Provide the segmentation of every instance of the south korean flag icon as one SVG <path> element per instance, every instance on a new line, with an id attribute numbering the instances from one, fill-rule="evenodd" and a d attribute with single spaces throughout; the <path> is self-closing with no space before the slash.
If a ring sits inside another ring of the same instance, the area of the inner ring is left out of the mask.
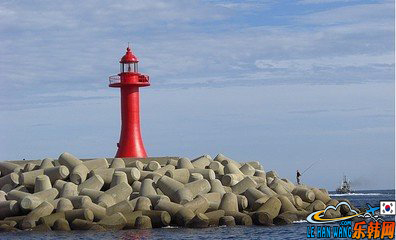
<path id="1" fill-rule="evenodd" d="M 395 210 L 395 201 L 380 201 L 380 214 L 383 215 L 396 215 Z"/>

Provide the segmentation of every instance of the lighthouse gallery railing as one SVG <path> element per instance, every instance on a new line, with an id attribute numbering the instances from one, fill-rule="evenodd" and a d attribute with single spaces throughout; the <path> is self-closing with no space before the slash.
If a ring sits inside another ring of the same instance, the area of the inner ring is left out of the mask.
<path id="1" fill-rule="evenodd" d="M 121 83 L 121 77 L 118 75 L 114 75 L 109 77 L 109 83 L 112 84 Z M 139 82 L 149 82 L 149 76 L 147 75 L 140 75 L 139 78 Z"/>

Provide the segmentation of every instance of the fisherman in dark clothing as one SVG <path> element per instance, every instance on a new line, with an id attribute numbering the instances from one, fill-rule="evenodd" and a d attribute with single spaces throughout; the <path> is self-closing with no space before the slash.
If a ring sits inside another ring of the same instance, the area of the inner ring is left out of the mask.
<path id="1" fill-rule="evenodd" d="M 298 169 L 296 175 L 297 180 L 297 184 L 300 185 L 300 179 L 301 175 Z"/>

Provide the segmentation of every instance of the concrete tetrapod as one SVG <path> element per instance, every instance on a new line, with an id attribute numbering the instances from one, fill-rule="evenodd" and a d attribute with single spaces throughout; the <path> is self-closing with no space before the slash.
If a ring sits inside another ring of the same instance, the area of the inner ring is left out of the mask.
<path id="1" fill-rule="evenodd" d="M 20 203 L 20 207 L 25 210 L 32 210 L 39 206 L 42 202 L 46 201 L 50 202 L 54 200 L 58 195 L 59 194 L 58 190 L 54 188 L 49 188 L 51 189 L 44 190 L 31 195 L 27 195 L 22 199 Z"/>
<path id="2" fill-rule="evenodd" d="M 261 198 L 266 196 L 267 195 L 262 192 L 253 187 L 254 188 L 250 187 L 243 193 L 244 195 L 248 200 L 248 205 L 251 209 L 252 208 L 256 200 L 260 199 Z"/>
<path id="3" fill-rule="evenodd" d="M 223 210 L 216 210 L 214 211 L 213 211 L 205 213 L 205 214 L 209 219 L 209 225 L 212 226 L 217 226 L 221 225 L 219 223 L 220 218 L 224 217 L 225 215 L 225 211 Z"/>
<path id="4" fill-rule="evenodd" d="M 132 192 L 132 187 L 130 186 L 126 183 L 121 183 L 113 187 L 106 191 L 105 190 L 105 194 L 107 194 L 111 196 L 115 200 L 115 204 L 124 200 L 128 200 Z"/>
<path id="5" fill-rule="evenodd" d="M 9 200 L 16 200 L 20 205 L 20 203 L 23 199 L 24 198 L 27 196 L 31 195 L 30 193 L 16 190 L 11 190 L 11 191 L 7 193 L 6 199 Z"/>
<path id="6" fill-rule="evenodd" d="M 217 155 L 214 159 L 214 161 L 218 161 L 222 163 L 224 165 L 230 162 L 231 163 L 235 164 L 238 168 L 242 166 L 237 162 L 226 156 L 220 153 L 220 154 Z"/>
<path id="7" fill-rule="evenodd" d="M 225 211 L 225 215 L 228 216 L 233 216 L 237 225 L 241 225 L 248 226 L 252 225 L 252 218 L 248 215 L 240 212 L 234 211 Z"/>
<path id="8" fill-rule="evenodd" d="M 160 168 L 156 170 L 154 170 L 154 173 L 158 174 L 162 176 L 168 171 L 173 171 L 175 170 L 175 166 L 171 165 L 167 165 L 165 166 Z"/>
<path id="9" fill-rule="evenodd" d="M 176 194 L 176 193 L 178 190 L 183 188 L 184 186 L 183 184 L 169 177 L 164 175 L 157 181 L 157 187 L 166 195 L 173 201 L 177 201 Z"/>
<path id="10" fill-rule="evenodd" d="M 105 218 L 106 216 L 106 208 L 103 207 L 96 204 L 92 202 L 86 202 L 81 206 L 83 210 L 84 209 L 88 209 L 92 211 L 94 215 L 94 221 L 99 221 Z"/>
<path id="11" fill-rule="evenodd" d="M 292 194 L 297 195 L 304 201 L 307 202 L 312 203 L 315 199 L 315 194 L 312 190 L 302 187 L 296 187 L 292 192 Z"/>
<path id="12" fill-rule="evenodd" d="M 64 166 L 57 166 L 59 167 L 45 168 L 44 171 L 44 175 L 47 175 L 49 178 L 52 184 L 56 181 L 60 179 L 61 180 L 65 179 L 69 176 L 70 172 L 68 168 Z M 37 171 L 36 169 L 35 171 Z"/>
<path id="13" fill-rule="evenodd" d="M 135 228 L 140 229 L 151 229 L 152 227 L 152 225 L 150 217 L 142 215 L 143 216 L 138 216 L 136 219 L 135 224 Z"/>
<path id="14" fill-rule="evenodd" d="M 205 169 L 206 167 L 210 165 L 210 164 L 213 160 L 204 155 L 202 156 L 201 156 L 197 158 L 192 160 L 191 162 L 195 169 L 196 168 L 201 169 Z"/>
<path id="15" fill-rule="evenodd" d="M 190 173 L 190 175 L 189 182 L 193 182 L 199 180 L 204 179 L 203 175 L 199 173 Z"/>
<path id="16" fill-rule="evenodd" d="M 170 214 L 166 211 L 149 210 L 147 211 L 142 211 L 142 214 L 151 218 L 152 227 L 157 228 L 168 226 L 169 226 L 170 222 L 171 222 L 171 218 Z"/>
<path id="17" fill-rule="evenodd" d="M 98 175 L 93 175 L 79 185 L 77 189 L 79 193 L 82 189 L 84 189 L 101 190 L 104 185 L 104 180 Z"/>
<path id="18" fill-rule="evenodd" d="M 125 173 L 127 177 L 128 181 L 128 184 L 131 184 L 135 181 L 140 179 L 141 177 L 141 172 L 138 168 L 132 167 L 128 167 L 124 168 L 118 168 L 114 170 L 119 171 L 120 171 Z"/>
<path id="19" fill-rule="evenodd" d="M 154 187 L 154 181 L 151 179 L 144 179 L 141 184 L 139 194 L 140 196 L 144 196 L 157 195 L 157 193 Z"/>
<path id="20" fill-rule="evenodd" d="M 306 209 L 307 211 L 312 212 L 322 210 L 326 208 L 326 205 L 320 200 L 316 200 L 310 204 Z"/>
<path id="21" fill-rule="evenodd" d="M 194 228 L 205 228 L 209 226 L 209 218 L 204 214 L 202 213 L 198 213 L 187 223 L 187 227 Z"/>
<path id="22" fill-rule="evenodd" d="M 192 220 L 194 218 L 195 214 L 189 209 L 185 207 L 183 207 L 175 214 L 174 219 L 178 226 L 187 226 L 188 222 Z"/>
<path id="23" fill-rule="evenodd" d="M 56 220 L 61 219 L 65 219 L 65 213 L 63 212 L 56 212 L 58 213 L 53 213 L 47 216 L 41 217 L 38 221 L 39 224 L 46 224 L 51 227 L 53 226 Z"/>
<path id="24" fill-rule="evenodd" d="M 121 158 L 114 158 L 110 166 L 108 167 L 111 168 L 115 169 L 120 168 L 124 168 L 126 167 L 125 164 L 124 160 Z"/>
<path id="25" fill-rule="evenodd" d="M 119 230 L 124 228 L 126 226 L 127 222 L 127 221 L 123 214 L 119 212 L 117 212 L 105 218 L 98 222 L 99 224 L 107 229 L 115 230 Z"/>
<path id="26" fill-rule="evenodd" d="M 107 162 L 106 158 L 96 158 L 96 159 L 85 161 L 83 163 L 88 169 L 89 171 L 97 169 L 107 169 L 109 167 L 108 160 Z"/>
<path id="27" fill-rule="evenodd" d="M 219 208 L 219 209 L 227 211 L 233 211 L 238 212 L 238 203 L 237 196 L 233 193 L 225 193 L 222 198 L 221 201 Z"/>
<path id="28" fill-rule="evenodd" d="M 188 201 L 190 201 L 198 195 L 207 193 L 210 191 L 211 187 L 210 183 L 205 179 L 201 179 L 184 185 L 184 188 L 177 191 L 176 193 L 177 199 L 179 203 L 184 203 Z"/>
<path id="29" fill-rule="evenodd" d="M 146 197 L 145 197 L 142 196 L 137 199 L 136 204 L 134 209 L 137 211 L 145 211 L 150 210 L 152 209 L 152 205 L 150 199 Z"/>
<path id="30" fill-rule="evenodd" d="M 281 206 L 280 213 L 289 212 L 297 212 L 297 209 L 295 207 L 286 196 L 284 196 L 280 195 L 279 197 L 278 195 L 278 198 L 281 202 Z"/>
<path id="31" fill-rule="evenodd" d="M 167 211 L 172 217 L 173 218 L 175 216 L 177 212 L 183 208 L 184 208 L 183 205 L 172 202 L 162 199 L 158 201 L 158 202 L 154 208 L 156 210 Z"/>
<path id="32" fill-rule="evenodd" d="M 39 169 L 43 169 L 50 168 L 54 167 L 53 160 L 52 158 L 45 158 L 45 160 L 44 158 L 40 164 Z"/>
<path id="33" fill-rule="evenodd" d="M 125 216 L 132 213 L 134 211 L 134 207 L 129 200 L 124 200 L 107 208 L 106 210 L 106 214 L 108 215 L 112 215 L 115 213 L 120 212 Z"/>
<path id="34" fill-rule="evenodd" d="M 88 177 L 92 177 L 93 175 L 97 175 L 101 177 L 104 182 L 104 186 L 105 188 L 109 188 L 110 185 L 112 180 L 113 175 L 115 171 L 115 169 L 111 168 L 107 168 L 109 169 L 96 169 L 89 172 Z"/>
<path id="35" fill-rule="evenodd" d="M 253 222 L 256 225 L 268 226 L 272 226 L 273 224 L 273 220 L 270 215 L 269 213 L 263 211 L 259 211 L 257 212 L 253 212 L 251 215 Z"/>
<path id="36" fill-rule="evenodd" d="M 52 186 L 49 177 L 45 175 L 39 175 L 38 177 L 37 175 L 35 182 L 34 191 L 35 193 L 52 188 Z"/>
<path id="37" fill-rule="evenodd" d="M 85 181 L 87 178 L 89 172 L 90 172 L 88 168 L 83 164 L 80 164 L 73 168 L 70 174 L 70 181 L 78 185 Z"/>
<path id="38" fill-rule="evenodd" d="M 19 183 L 19 175 L 17 173 L 13 172 L 11 173 L 6 175 L 0 178 L 0 187 L 1 189 L 4 185 L 9 184 L 14 187 L 18 185 Z"/>
<path id="39" fill-rule="evenodd" d="M 331 199 L 328 194 L 327 194 L 316 188 L 313 188 L 311 189 L 314 194 L 315 194 L 315 198 L 316 200 L 320 200 L 324 203 L 326 203 L 330 201 Z"/>
<path id="40" fill-rule="evenodd" d="M 75 209 L 73 210 L 69 210 L 64 212 L 65 216 L 65 219 L 70 223 L 74 221 L 76 219 L 81 219 L 89 221 L 93 221 L 94 217 L 94 215 L 92 211 L 88 209 Z"/>
<path id="41" fill-rule="evenodd" d="M 138 169 L 138 170 L 142 170 L 144 169 L 144 165 L 141 161 L 137 160 L 135 161 L 133 161 L 127 164 L 126 167 L 134 167 Z"/>
<path id="42" fill-rule="evenodd" d="M 54 223 L 52 229 L 58 231 L 71 231 L 70 225 L 69 224 L 67 220 L 65 219 L 57 219 Z"/>
<path id="43" fill-rule="evenodd" d="M 242 195 L 237 195 L 238 207 L 239 211 L 241 211 L 241 212 L 247 208 L 248 206 L 248 201 L 246 197 Z"/>
<path id="44" fill-rule="evenodd" d="M 191 162 L 188 158 L 180 158 L 177 163 L 177 164 L 176 168 L 179 169 L 185 168 L 188 169 L 194 169 L 194 167 Z"/>
<path id="45" fill-rule="evenodd" d="M 196 168 L 194 169 L 189 169 L 190 174 L 195 173 L 200 173 L 203 177 L 204 179 L 208 180 L 215 179 L 216 176 L 214 171 L 211 169 L 204 169 Z"/>
<path id="46" fill-rule="evenodd" d="M 141 184 L 141 182 L 139 181 L 134 181 L 131 186 L 132 186 L 133 192 L 140 192 Z"/>
<path id="47" fill-rule="evenodd" d="M 216 161 L 212 161 L 209 166 L 209 169 L 212 169 L 215 173 L 220 175 L 224 175 L 224 167 L 220 162 Z"/>
<path id="48" fill-rule="evenodd" d="M 7 200 L 6 197 L 7 193 L 3 191 L 0 191 L 0 203 L 2 201 L 6 201 Z"/>
<path id="49" fill-rule="evenodd" d="M 13 200 L 9 200 L 7 201 L 1 201 L 0 204 L 0 219 L 4 219 L 5 218 L 14 216 L 19 214 L 20 210 L 17 201 Z"/>
<path id="50" fill-rule="evenodd" d="M 21 225 L 21 229 L 27 229 L 32 228 L 36 226 L 36 222 L 38 221 L 40 217 L 43 217 L 51 214 L 54 209 L 54 207 L 49 203 L 45 201 L 46 202 L 41 203 L 38 207 L 31 211 L 22 221 Z"/>
<path id="51" fill-rule="evenodd" d="M 66 182 L 63 186 L 59 196 L 61 197 L 65 197 L 78 196 L 78 186 L 75 184 L 71 182 Z"/>
<path id="52" fill-rule="evenodd" d="M 91 198 L 90 198 L 87 196 L 73 196 L 69 197 L 65 197 L 68 199 L 72 202 L 74 208 L 82 208 L 80 207 L 84 205 L 84 204 L 88 202 L 92 202 Z"/>
<path id="53" fill-rule="evenodd" d="M 154 171 L 161 168 L 161 166 L 158 162 L 154 161 L 150 161 L 144 169 L 144 170 L 149 171 Z"/>
<path id="54" fill-rule="evenodd" d="M 81 219 L 74 219 L 71 223 L 70 225 L 72 230 L 89 230 L 95 225 L 97 225 L 98 224 L 94 222 Z"/>
<path id="55" fill-rule="evenodd" d="M 282 203 L 281 202 L 277 197 L 273 196 L 272 196 L 260 207 L 257 210 L 257 212 L 267 212 L 270 218 L 271 219 L 275 218 L 279 213 L 281 208 Z"/>
<path id="56" fill-rule="evenodd" d="M 242 165 L 239 170 L 245 175 L 249 176 L 253 176 L 255 173 L 256 169 L 253 168 L 250 164 L 246 163 Z"/>
<path id="57" fill-rule="evenodd" d="M 0 171 L 2 176 L 5 176 L 11 173 L 16 172 L 14 173 L 19 173 L 22 169 L 22 167 L 16 164 L 7 162 L 0 162 Z"/>
<path id="58" fill-rule="evenodd" d="M 136 219 L 140 216 L 142 216 L 142 212 L 140 211 L 135 211 L 129 214 L 124 214 L 125 219 L 126 217 L 127 222 L 124 228 L 125 229 L 130 229 L 135 228 L 136 223 Z"/>
<path id="59" fill-rule="evenodd" d="M 219 226 L 234 226 L 236 225 L 235 220 L 236 219 L 232 216 L 224 216 L 220 218 L 219 221 Z"/>
<path id="60" fill-rule="evenodd" d="M 244 177 L 243 175 L 239 174 L 225 174 L 221 179 L 221 181 L 222 185 L 227 186 L 233 186 L 243 179 Z"/>
<path id="61" fill-rule="evenodd" d="M 69 199 L 65 198 L 59 198 L 59 199 L 56 206 L 56 212 L 64 212 L 69 210 L 73 210 L 73 208 L 74 208 L 72 203 Z"/>
<path id="62" fill-rule="evenodd" d="M 265 194 L 269 196 L 273 196 L 277 195 L 277 193 L 267 186 L 266 185 L 262 185 L 257 189 L 259 190 Z"/>
<path id="63" fill-rule="evenodd" d="M 292 212 L 284 212 L 280 214 L 275 218 L 273 219 L 273 223 L 276 225 L 287 225 L 293 223 L 293 221 L 295 221 L 299 220 L 299 219 L 298 215 Z"/>
<path id="64" fill-rule="evenodd" d="M 75 167 L 83 163 L 82 162 L 82 161 L 76 157 L 71 154 L 67 152 L 63 152 L 58 158 L 58 162 L 62 165 L 66 166 L 69 170 L 70 171 L 72 171 L 74 168 Z"/>
<path id="65" fill-rule="evenodd" d="M 185 207 L 193 211 L 195 214 L 200 213 L 204 213 L 208 210 L 209 206 L 209 203 L 207 199 L 201 195 L 199 195 L 191 201 L 184 204 L 184 208 Z"/>
<path id="66" fill-rule="evenodd" d="M 228 163 L 224 165 L 224 173 L 227 174 L 236 174 L 241 175 L 243 176 L 244 174 L 239 169 L 240 166 L 238 166 L 235 164 L 231 162 L 226 162 Z"/>
<path id="67" fill-rule="evenodd" d="M 190 172 L 189 170 L 185 168 L 180 168 L 182 169 L 168 170 L 165 174 L 165 175 L 171 178 L 184 184 L 188 183 L 190 178 Z"/>
<path id="68" fill-rule="evenodd" d="M 63 180 L 59 180 L 61 179 L 57 180 L 54 182 L 53 187 L 55 188 L 60 192 L 62 191 L 63 187 L 67 182 Z"/>
<path id="69" fill-rule="evenodd" d="M 241 194 L 247 190 L 249 188 L 256 188 L 257 184 L 252 178 L 253 177 L 248 176 L 233 186 L 232 187 L 232 191 L 236 194 Z"/>
<path id="70" fill-rule="evenodd" d="M 110 189 L 111 188 L 123 182 L 123 183 L 127 183 L 128 185 L 128 181 L 127 174 L 125 172 L 119 171 L 116 170 L 113 175 L 112 180 L 110 185 Z"/>
<path id="71" fill-rule="evenodd" d="M 213 211 L 218 210 L 221 202 L 222 196 L 223 195 L 217 192 L 211 192 L 213 193 L 202 194 L 203 197 L 206 198 L 209 204 L 207 211 Z"/>

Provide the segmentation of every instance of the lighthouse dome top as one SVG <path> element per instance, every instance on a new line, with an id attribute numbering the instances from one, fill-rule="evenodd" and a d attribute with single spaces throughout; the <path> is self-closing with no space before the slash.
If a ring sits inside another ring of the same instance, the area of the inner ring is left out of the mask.
<path id="1" fill-rule="evenodd" d="M 121 58 L 120 63 L 134 63 L 138 62 L 138 58 L 134 55 L 129 47 L 127 47 L 127 51 L 123 57 Z"/>

